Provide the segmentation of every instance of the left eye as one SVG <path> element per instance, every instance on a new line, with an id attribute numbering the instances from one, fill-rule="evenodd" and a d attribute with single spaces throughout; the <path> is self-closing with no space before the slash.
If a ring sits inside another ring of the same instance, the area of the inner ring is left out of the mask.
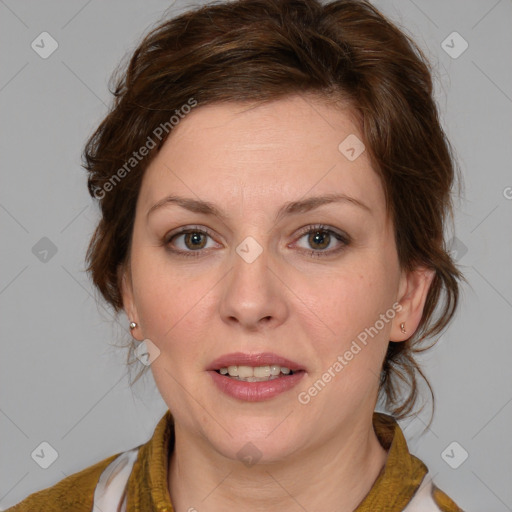
<path id="1" fill-rule="evenodd" d="M 316 226 L 314 227 L 310 227 L 300 236 L 299 240 L 306 238 L 309 247 L 303 249 L 308 250 L 312 247 L 311 256 L 322 256 L 332 254 L 342 250 L 345 246 L 349 244 L 349 240 L 347 236 L 322 226 Z M 328 249 L 331 244 L 337 242 L 335 241 L 341 242 L 340 247 Z"/>

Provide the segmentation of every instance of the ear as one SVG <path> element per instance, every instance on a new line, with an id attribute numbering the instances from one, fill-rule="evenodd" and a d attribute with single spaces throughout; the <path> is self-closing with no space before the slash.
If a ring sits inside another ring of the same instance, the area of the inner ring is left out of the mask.
<path id="1" fill-rule="evenodd" d="M 130 329 L 130 333 L 136 340 L 140 341 L 136 335 L 141 333 L 141 328 L 137 311 L 135 304 L 134 297 L 131 275 L 130 266 L 128 263 L 119 267 L 118 272 L 118 280 L 120 288 L 124 310 L 129 322 L 134 322 L 138 325 L 134 329 Z"/>
<path id="2" fill-rule="evenodd" d="M 400 281 L 398 297 L 397 299 L 402 308 L 394 318 L 390 336 L 390 341 L 399 342 L 409 339 L 416 331 L 421 320 L 428 292 L 433 279 L 435 275 L 435 270 L 424 267 L 418 267 L 411 271 L 403 271 Z M 401 324 L 404 324 L 405 332 L 402 333 Z"/>

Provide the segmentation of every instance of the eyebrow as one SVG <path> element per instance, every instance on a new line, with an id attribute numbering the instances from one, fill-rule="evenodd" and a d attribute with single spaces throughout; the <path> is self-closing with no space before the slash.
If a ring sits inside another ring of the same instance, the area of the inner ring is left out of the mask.
<path id="1" fill-rule="evenodd" d="M 302 200 L 287 202 L 280 208 L 276 215 L 275 221 L 280 220 L 283 216 L 297 214 L 307 212 L 327 204 L 336 203 L 343 203 L 356 206 L 370 213 L 371 209 L 365 204 L 356 198 L 343 194 L 329 194 L 325 195 L 310 197 Z M 174 204 L 195 213 L 215 216 L 226 222 L 228 216 L 213 203 L 206 201 L 172 195 L 170 195 L 157 202 L 147 211 L 147 217 L 156 210 L 171 204 Z"/>

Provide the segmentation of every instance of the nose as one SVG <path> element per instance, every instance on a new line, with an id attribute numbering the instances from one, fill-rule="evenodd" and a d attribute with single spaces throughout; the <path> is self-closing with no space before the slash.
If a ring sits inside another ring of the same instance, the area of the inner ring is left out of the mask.
<path id="1" fill-rule="evenodd" d="M 244 247 L 242 243 L 239 252 L 233 252 L 233 263 L 231 269 L 223 282 L 224 287 L 221 299 L 220 310 L 221 317 L 225 322 L 238 325 L 247 330 L 255 331 L 278 326 L 285 320 L 288 310 L 286 299 L 286 287 L 277 275 L 278 271 L 275 259 L 271 258 L 268 249 L 264 248 L 256 258 L 252 259 L 251 251 L 256 249 L 249 245 L 249 251 L 243 252 Z"/>

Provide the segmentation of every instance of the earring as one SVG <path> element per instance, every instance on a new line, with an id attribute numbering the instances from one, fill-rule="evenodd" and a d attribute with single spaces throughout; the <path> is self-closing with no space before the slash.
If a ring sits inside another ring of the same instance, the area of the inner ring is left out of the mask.
<path id="1" fill-rule="evenodd" d="M 406 333 L 405 324 L 406 323 L 402 323 L 401 322 L 400 327 L 402 333 Z"/>
<path id="2" fill-rule="evenodd" d="M 129 326 L 130 330 L 132 330 L 136 328 L 137 327 L 137 323 L 133 322 L 130 322 Z"/>

